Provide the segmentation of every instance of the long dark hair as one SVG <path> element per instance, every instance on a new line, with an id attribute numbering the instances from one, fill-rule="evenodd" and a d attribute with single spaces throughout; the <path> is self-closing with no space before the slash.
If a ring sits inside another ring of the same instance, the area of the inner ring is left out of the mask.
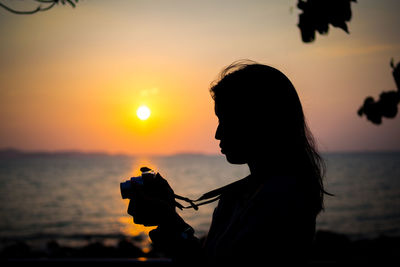
<path id="1" fill-rule="evenodd" d="M 307 125 L 300 100 L 294 87 L 288 78 L 280 71 L 272 67 L 247 60 L 241 60 L 233 63 L 223 70 L 217 80 L 212 83 L 210 90 L 213 100 L 220 105 L 229 105 L 236 108 L 230 110 L 240 110 L 237 114 L 244 114 L 247 120 L 253 120 L 249 123 L 254 126 L 253 131 L 260 135 L 259 140 L 265 140 L 265 144 L 260 144 L 264 151 L 273 151 L 275 158 L 285 159 L 295 163 L 302 177 L 308 178 L 302 181 L 306 190 L 310 191 L 309 197 L 315 214 L 323 210 L 324 194 L 328 194 L 324 189 L 323 180 L 326 168 L 323 160 L 318 151 L 313 135 Z"/>

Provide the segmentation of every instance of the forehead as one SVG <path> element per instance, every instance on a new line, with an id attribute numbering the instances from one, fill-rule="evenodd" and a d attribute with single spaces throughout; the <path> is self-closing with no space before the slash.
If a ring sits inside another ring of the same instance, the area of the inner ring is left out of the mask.
<path id="1" fill-rule="evenodd" d="M 247 120 L 249 119 L 248 112 L 249 114 L 249 110 L 248 110 L 242 105 L 231 105 L 224 103 L 215 102 L 214 109 L 215 113 L 219 120 L 230 121 L 242 122 L 244 119 Z"/>
<path id="2" fill-rule="evenodd" d="M 229 116 L 231 108 L 227 108 L 229 107 L 224 103 L 220 103 L 222 102 L 215 101 L 214 108 L 214 109 L 216 116 L 220 118 L 223 117 Z"/>

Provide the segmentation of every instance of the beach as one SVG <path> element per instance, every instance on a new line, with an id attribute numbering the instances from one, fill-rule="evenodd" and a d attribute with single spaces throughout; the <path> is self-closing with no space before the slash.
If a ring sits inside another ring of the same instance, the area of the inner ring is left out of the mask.
<path id="1" fill-rule="evenodd" d="M 172 265 L 171 259 L 167 258 L 161 251 L 157 251 L 153 249 L 145 253 L 131 241 L 125 239 L 121 239 L 114 245 L 106 245 L 100 241 L 89 242 L 85 245 L 77 247 L 62 246 L 55 241 L 49 240 L 46 245 L 40 249 L 32 247 L 24 242 L 16 242 L 7 246 L 0 252 L 0 256 L 2 263 L 39 263 L 58 264 L 83 263 L 119 265 L 127 264 L 136 265 Z M 400 249 L 400 237 L 387 237 L 383 236 L 372 239 L 352 240 L 345 235 L 326 231 L 318 231 L 310 255 L 308 264 L 311 266 L 354 265 L 371 265 L 382 266 L 399 264 L 400 260 L 398 256 Z M 265 257 L 267 261 L 268 254 L 266 251 Z"/>

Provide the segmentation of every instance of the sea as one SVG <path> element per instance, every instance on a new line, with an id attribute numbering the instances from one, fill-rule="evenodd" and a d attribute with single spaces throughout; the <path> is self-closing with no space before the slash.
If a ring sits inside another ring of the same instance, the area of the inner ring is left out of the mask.
<path id="1" fill-rule="evenodd" d="M 0 248 L 17 241 L 21 241 L 40 246 L 51 240 L 69 246 L 81 246 L 88 242 L 98 241 L 107 244 L 112 244 L 123 238 L 131 240 L 145 251 L 151 248 L 148 232 L 154 228 L 134 224 L 131 216 L 127 214 L 128 201 L 121 198 L 120 183 L 132 177 L 140 174 L 140 167 L 146 166 L 158 172 L 166 179 L 177 194 L 197 199 L 203 193 L 243 178 L 249 174 L 247 165 L 230 165 L 222 155 L 180 154 L 168 156 L 141 156 L 96 154 L 70 152 L 40 153 L 23 153 L 16 151 L 3 151 L 0 155 Z M 324 181 L 326 190 L 334 196 L 325 196 L 325 209 L 317 218 L 317 230 L 324 230 L 344 234 L 353 240 L 389 236 L 400 236 L 400 152 L 348 152 L 344 153 L 322 153 L 327 166 L 327 172 Z M 192 210 L 179 211 L 180 215 L 194 228 L 198 237 L 206 235 L 210 226 L 212 213 L 217 203 L 201 206 L 198 211 Z"/>

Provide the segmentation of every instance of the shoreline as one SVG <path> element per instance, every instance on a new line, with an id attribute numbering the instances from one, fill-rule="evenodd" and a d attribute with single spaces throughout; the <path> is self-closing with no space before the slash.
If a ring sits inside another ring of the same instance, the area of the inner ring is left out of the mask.
<path id="1" fill-rule="evenodd" d="M 12 242 L 10 239 L 7 245 L 0 250 L 0 261 L 5 261 L 14 260 L 22 262 L 28 260 L 49 260 L 66 261 L 88 259 L 95 261 L 114 261 L 111 259 L 134 259 L 134 261 L 141 261 L 163 259 L 168 260 L 161 251 L 157 251 L 152 247 L 146 252 L 137 245 L 141 237 L 125 238 L 121 237 L 115 244 L 107 243 L 106 240 L 94 239 L 88 239 L 86 244 L 79 246 L 71 246 L 63 245 L 59 242 L 53 239 L 47 240 L 45 247 L 35 247 L 26 242 L 20 240 Z M 310 259 L 311 264 L 317 264 L 363 263 L 367 264 L 374 263 L 400 263 L 398 253 L 400 250 L 400 236 L 396 237 L 381 236 L 373 239 L 366 239 L 352 240 L 346 235 L 329 231 L 318 230 L 316 234 L 314 243 L 311 250 Z"/>

